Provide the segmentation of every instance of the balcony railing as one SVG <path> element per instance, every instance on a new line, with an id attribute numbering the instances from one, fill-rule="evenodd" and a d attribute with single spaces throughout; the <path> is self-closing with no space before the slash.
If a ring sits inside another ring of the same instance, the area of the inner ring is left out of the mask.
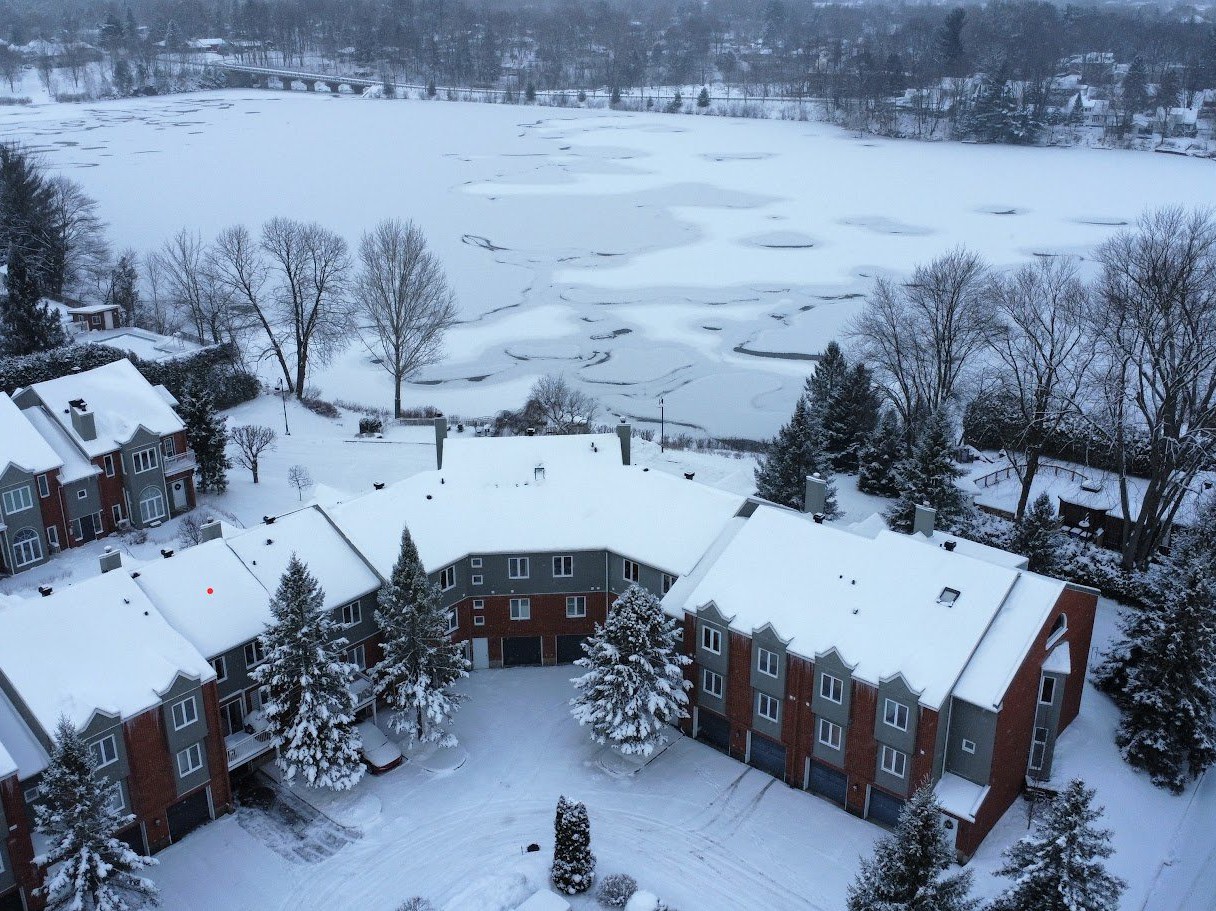
<path id="1" fill-rule="evenodd" d="M 356 711 L 374 703 L 375 697 L 372 680 L 363 672 L 358 672 L 353 679 L 349 688 L 356 701 Z"/>
<path id="2" fill-rule="evenodd" d="M 225 737 L 228 767 L 231 770 L 273 748 L 270 732 L 265 729 L 265 722 L 252 713 L 247 719 L 246 728 Z"/>

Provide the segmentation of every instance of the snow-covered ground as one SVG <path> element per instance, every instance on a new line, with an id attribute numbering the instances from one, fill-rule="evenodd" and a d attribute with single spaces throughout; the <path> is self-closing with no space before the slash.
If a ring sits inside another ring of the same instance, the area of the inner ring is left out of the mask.
<path id="1" fill-rule="evenodd" d="M 657 422 L 659 396 L 665 396 L 669 430 L 688 424 L 720 435 L 769 436 L 788 415 L 813 357 L 856 311 L 875 274 L 899 274 L 961 242 L 1005 266 L 1042 252 L 1087 252 L 1147 206 L 1216 201 L 1210 161 L 1129 152 L 919 143 L 857 136 L 824 124 L 419 101 L 383 102 L 305 92 L 234 91 L 67 106 L 50 104 L 0 109 L 0 133 L 36 148 L 98 198 L 116 246 L 149 249 L 185 225 L 208 237 L 233 222 L 256 226 L 273 214 L 320 221 L 352 240 L 383 216 L 411 217 L 421 224 L 454 279 L 465 322 L 450 334 L 448 359 L 408 388 L 408 404 L 433 403 L 453 413 L 482 416 L 519 403 L 537 375 L 563 370 L 599 397 L 610 411 Z M 384 406 L 391 400 L 388 377 L 354 346 L 314 379 L 326 395 Z"/>

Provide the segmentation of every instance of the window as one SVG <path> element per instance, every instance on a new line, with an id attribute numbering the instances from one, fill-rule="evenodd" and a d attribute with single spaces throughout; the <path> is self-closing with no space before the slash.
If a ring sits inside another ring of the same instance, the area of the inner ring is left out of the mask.
<path id="1" fill-rule="evenodd" d="M 459 619 L 457 610 L 448 611 L 448 633 L 450 634 L 456 632 L 459 627 Z"/>
<path id="2" fill-rule="evenodd" d="M 471 576 L 471 585 L 475 586 L 479 586 L 483 584 L 483 574 L 475 574 Z"/>
<path id="3" fill-rule="evenodd" d="M 264 710 L 272 701 L 270 686 L 266 685 L 258 687 L 256 694 L 257 707 Z"/>
<path id="4" fill-rule="evenodd" d="M 456 582 L 455 575 L 455 566 L 449 566 L 441 571 L 440 576 L 440 587 L 442 591 L 448 591 L 455 587 Z"/>
<path id="5" fill-rule="evenodd" d="M 525 579 L 529 577 L 529 558 L 525 557 L 511 557 L 508 561 L 508 574 L 510 579 Z"/>
<path id="6" fill-rule="evenodd" d="M 485 615 L 474 615 L 473 622 L 474 626 L 480 627 L 485 625 Z"/>
<path id="7" fill-rule="evenodd" d="M 481 557 L 472 557 L 470 561 L 471 567 L 475 569 L 481 569 L 483 564 Z"/>
<path id="8" fill-rule="evenodd" d="M 474 599 L 472 605 L 474 610 L 483 610 L 485 605 L 484 599 Z"/>
<path id="9" fill-rule="evenodd" d="M 779 676 L 779 655 L 762 647 L 758 648 L 757 669 L 762 673 L 775 678 Z"/>
<path id="10" fill-rule="evenodd" d="M 117 749 L 114 735 L 109 735 L 90 744 L 89 748 L 96 770 L 105 767 L 117 761 Z"/>
<path id="11" fill-rule="evenodd" d="M 1036 771 L 1041 770 L 1045 762 L 1047 742 L 1049 733 L 1047 728 L 1041 727 L 1036 727 L 1034 731 L 1030 758 L 1029 763 L 1029 768 Z"/>
<path id="12" fill-rule="evenodd" d="M 907 731 L 909 713 L 908 706 L 900 702 L 887 698 L 884 704 L 884 722 L 888 725 L 903 731 Z"/>
<path id="13" fill-rule="evenodd" d="M 109 790 L 107 797 L 107 809 L 116 814 L 122 813 L 126 805 L 121 783 L 115 783 Z"/>
<path id="14" fill-rule="evenodd" d="M 832 722 L 827 719 L 821 718 L 818 725 L 818 742 L 832 749 L 837 750 L 841 749 L 842 733 L 842 728 L 838 725 Z"/>
<path id="15" fill-rule="evenodd" d="M 212 660 L 211 664 L 216 674 L 216 682 L 218 683 L 227 680 L 226 659 L 224 656 L 218 656 Z"/>
<path id="16" fill-rule="evenodd" d="M 678 577 L 670 574 L 664 573 L 661 577 L 661 591 L 664 595 L 668 593 L 674 585 Z"/>
<path id="17" fill-rule="evenodd" d="M 702 625 L 701 645 L 704 650 L 717 654 L 721 654 L 722 638 L 721 631 L 714 627 L 707 624 Z"/>
<path id="18" fill-rule="evenodd" d="M 759 693 L 757 701 L 757 713 L 763 718 L 774 723 L 779 722 L 780 703 L 779 700 L 765 693 Z"/>
<path id="19" fill-rule="evenodd" d="M 723 694 L 723 677 L 720 675 L 708 669 L 703 669 L 703 673 L 702 688 L 705 693 L 716 698 L 722 698 Z"/>
<path id="20" fill-rule="evenodd" d="M 36 802 L 41 795 L 41 786 L 34 786 L 26 789 L 23 793 L 24 799 L 27 804 L 32 804 Z"/>
<path id="21" fill-rule="evenodd" d="M 37 482 L 40 497 L 45 498 L 50 495 L 48 479 L 46 475 L 38 475 Z"/>
<path id="22" fill-rule="evenodd" d="M 943 605 L 952 606 L 956 601 L 960 595 L 959 591 L 948 587 L 943 589 L 938 599 L 938 603 Z"/>
<path id="23" fill-rule="evenodd" d="M 511 598 L 509 602 L 510 620 L 530 620 L 530 598 Z"/>
<path id="24" fill-rule="evenodd" d="M 905 778 L 907 755 L 900 751 L 884 745 L 882 749 L 881 766 L 883 771 L 901 779 Z"/>
<path id="25" fill-rule="evenodd" d="M 173 459 L 176 455 L 176 443 L 174 437 L 166 437 L 162 439 L 162 452 L 166 461 Z"/>
<path id="26" fill-rule="evenodd" d="M 107 477 L 113 477 L 115 474 L 115 465 L 113 457 L 111 454 L 106 454 L 103 458 L 103 466 Z"/>
<path id="27" fill-rule="evenodd" d="M 165 503 L 163 495 L 159 488 L 149 487 L 144 490 L 139 499 L 140 514 L 142 522 L 147 523 L 161 519 L 165 516 Z"/>
<path id="28" fill-rule="evenodd" d="M 81 488 L 76 493 L 78 500 L 84 500 L 88 498 L 88 490 L 85 488 Z"/>
<path id="29" fill-rule="evenodd" d="M 1067 619 L 1066 614 L 1061 613 L 1056 619 L 1050 630 L 1046 645 L 1049 648 L 1058 642 L 1061 637 L 1067 632 Z"/>
<path id="30" fill-rule="evenodd" d="M 197 771 L 202 768 L 202 756 L 200 744 L 196 743 L 177 753 L 176 757 L 179 776 L 183 778 Z"/>
<path id="31" fill-rule="evenodd" d="M 58 527 L 54 525 L 47 526 L 46 531 L 48 543 L 53 549 L 59 547 L 60 543 L 58 533 Z"/>
<path id="32" fill-rule="evenodd" d="M 197 706 L 196 699 L 192 696 L 175 703 L 172 707 L 171 712 L 175 730 L 179 730 L 184 727 L 194 723 L 198 720 Z"/>
<path id="33" fill-rule="evenodd" d="M 349 604 L 342 606 L 341 611 L 342 624 L 349 627 L 362 622 L 361 601 L 356 601 Z"/>
<path id="34" fill-rule="evenodd" d="M 264 648 L 260 640 L 255 640 L 244 645 L 244 655 L 247 668 L 252 668 L 264 661 L 266 657 Z"/>
<path id="35" fill-rule="evenodd" d="M 9 515 L 32 508 L 33 502 L 30 485 L 23 485 L 4 492 L 2 497 L 4 513 Z"/>
<path id="36" fill-rule="evenodd" d="M 95 327 L 102 327 L 102 319 L 100 315 L 90 315 L 90 324 Z"/>
<path id="37" fill-rule="evenodd" d="M 964 738 L 961 743 L 961 748 L 964 753 L 974 755 L 976 751 L 976 743 L 972 740 Z"/>
<path id="38" fill-rule="evenodd" d="M 366 669 L 366 650 L 364 645 L 360 644 L 349 649 L 346 656 L 348 661 L 360 670 Z"/>
<path id="39" fill-rule="evenodd" d="M 555 556 L 552 559 L 554 577 L 573 577 L 573 556 Z"/>
<path id="40" fill-rule="evenodd" d="M 566 618 L 585 618 L 587 614 L 586 596 L 570 596 L 566 598 Z"/>
<path id="41" fill-rule="evenodd" d="M 640 565 L 634 561 L 627 559 L 623 561 L 623 576 L 624 580 L 632 583 L 636 583 L 640 581 Z"/>
<path id="42" fill-rule="evenodd" d="M 115 524 L 121 523 L 123 519 L 122 509 L 120 504 L 114 504 L 112 507 L 112 517 Z"/>
<path id="43" fill-rule="evenodd" d="M 842 704 L 843 698 L 843 680 L 826 673 L 822 673 L 820 677 L 820 682 L 819 693 L 822 698 L 838 704 Z"/>
<path id="44" fill-rule="evenodd" d="M 150 447 L 133 452 L 132 456 L 133 472 L 139 474 L 153 469 L 158 465 L 155 447 Z"/>
<path id="45" fill-rule="evenodd" d="M 1039 700 L 1041 704 L 1049 705 L 1053 703 L 1054 699 L 1055 683 L 1055 678 L 1048 676 L 1044 676 L 1041 681 Z"/>
<path id="46" fill-rule="evenodd" d="M 16 533 L 12 540 L 12 546 L 14 557 L 14 561 L 17 567 L 23 567 L 41 560 L 43 556 L 41 539 L 34 530 L 27 528 Z"/>
<path id="47" fill-rule="evenodd" d="M 225 703 L 219 707 L 222 723 L 222 734 L 227 736 L 241 732 L 244 728 L 244 700 L 242 696 Z"/>

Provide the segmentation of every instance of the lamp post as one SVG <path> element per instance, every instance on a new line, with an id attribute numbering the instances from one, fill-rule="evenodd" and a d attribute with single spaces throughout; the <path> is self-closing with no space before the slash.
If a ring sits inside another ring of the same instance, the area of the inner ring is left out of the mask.
<path id="1" fill-rule="evenodd" d="M 286 392 L 282 378 L 277 381 L 276 392 L 280 395 L 282 400 L 284 423 L 285 431 L 285 435 L 290 435 L 286 405 Z"/>
<path id="2" fill-rule="evenodd" d="M 661 453 L 665 452 L 665 401 L 662 396 L 659 403 L 660 404 L 661 422 L 661 432 L 660 437 Z"/>

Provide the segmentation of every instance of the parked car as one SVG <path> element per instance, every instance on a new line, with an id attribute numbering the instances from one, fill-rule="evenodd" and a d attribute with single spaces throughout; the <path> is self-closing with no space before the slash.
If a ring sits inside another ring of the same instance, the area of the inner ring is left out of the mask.
<path id="1" fill-rule="evenodd" d="M 403 758 L 400 748 L 386 737 L 383 732 L 369 719 L 357 725 L 357 730 L 362 741 L 361 752 L 363 760 L 372 774 L 381 774 L 391 770 L 402 764 Z"/>

